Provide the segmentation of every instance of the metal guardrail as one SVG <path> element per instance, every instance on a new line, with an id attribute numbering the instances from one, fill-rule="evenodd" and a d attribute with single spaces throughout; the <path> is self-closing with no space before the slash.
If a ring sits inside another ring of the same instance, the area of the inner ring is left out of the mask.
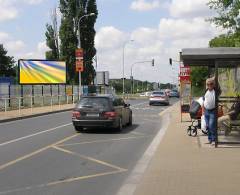
<path id="1" fill-rule="evenodd" d="M 56 95 L 36 96 L 32 96 L 14 97 L 10 97 L 12 98 L 6 97 L 1 97 L 0 100 L 0 112 L 5 112 L 14 110 L 18 110 L 19 114 L 20 113 L 22 109 L 31 108 L 31 109 L 39 107 L 50 106 L 52 110 L 54 105 L 55 107 L 57 104 L 60 108 L 62 104 L 63 105 L 70 104 L 74 104 L 77 102 L 78 98 L 78 94 L 74 94 L 72 95 Z"/>

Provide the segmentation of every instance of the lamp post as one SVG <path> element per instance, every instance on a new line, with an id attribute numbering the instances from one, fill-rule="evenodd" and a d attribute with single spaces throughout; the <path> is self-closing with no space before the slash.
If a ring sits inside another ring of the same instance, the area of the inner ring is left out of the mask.
<path id="1" fill-rule="evenodd" d="M 89 13 L 91 14 L 86 14 L 80 17 L 77 23 L 78 25 L 78 34 L 77 32 L 78 37 L 77 35 L 78 41 L 78 47 L 80 50 L 81 46 L 81 39 L 80 35 L 81 37 L 80 28 L 80 23 L 81 21 L 84 17 L 93 16 L 96 14 L 94 13 Z M 81 71 L 79 71 L 79 99 L 81 95 Z"/>
<path id="2" fill-rule="evenodd" d="M 131 65 L 131 72 L 132 86 L 132 90 L 131 90 L 133 95 L 134 92 L 134 87 L 133 74 L 133 69 L 134 65 L 138 64 L 151 62 L 153 67 L 154 65 L 155 61 L 153 58 L 152 60 L 146 61 L 142 61 L 136 62 Z"/>
<path id="3" fill-rule="evenodd" d="M 125 48 L 127 44 L 134 41 L 135 40 L 130 40 L 126 42 L 125 42 L 123 46 L 123 55 L 122 60 L 123 64 L 122 69 L 123 83 L 123 88 L 122 86 L 123 89 L 123 93 L 122 91 L 123 94 L 123 98 L 125 95 L 125 79 L 124 81 L 125 77 L 125 71 L 124 73 L 125 69 Z"/>

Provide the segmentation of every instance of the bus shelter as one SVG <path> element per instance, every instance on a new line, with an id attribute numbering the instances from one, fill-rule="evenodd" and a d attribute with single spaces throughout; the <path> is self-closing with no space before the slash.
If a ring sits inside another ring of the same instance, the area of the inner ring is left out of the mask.
<path id="1" fill-rule="evenodd" d="M 219 76 L 230 69 L 234 69 L 235 71 L 234 78 L 240 80 L 240 73 L 239 69 L 240 65 L 240 48 L 221 47 L 219 48 L 188 48 L 182 49 L 182 52 L 180 52 L 180 58 L 184 65 L 190 66 L 203 66 L 208 68 L 209 72 L 209 76 L 215 76 L 217 88 L 222 85 L 219 81 Z M 228 95 L 224 95 L 222 94 L 218 97 L 216 97 L 216 111 L 220 103 L 228 104 L 233 103 L 237 101 L 237 93 L 228 93 Z M 220 144 L 228 144 L 226 143 L 235 144 L 240 144 L 240 140 L 226 141 L 225 139 L 219 140 L 219 135 L 218 126 L 216 122 L 216 137 L 215 148 Z M 226 76 L 225 80 L 226 81 L 230 78 Z M 217 111 L 215 116 L 217 121 Z M 234 84 L 239 86 L 240 84 Z"/>

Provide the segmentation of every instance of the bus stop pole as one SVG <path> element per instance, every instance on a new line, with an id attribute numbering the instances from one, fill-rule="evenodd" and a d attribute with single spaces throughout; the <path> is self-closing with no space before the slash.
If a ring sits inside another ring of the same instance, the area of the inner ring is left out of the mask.
<path id="1" fill-rule="evenodd" d="M 216 109 L 215 114 L 215 119 L 216 123 L 215 126 L 215 148 L 219 147 L 218 146 L 218 109 L 219 99 L 219 95 L 220 94 L 216 93 L 219 88 L 218 77 L 218 62 L 219 61 L 215 60 L 215 109 L 216 107 L 215 111 Z"/>

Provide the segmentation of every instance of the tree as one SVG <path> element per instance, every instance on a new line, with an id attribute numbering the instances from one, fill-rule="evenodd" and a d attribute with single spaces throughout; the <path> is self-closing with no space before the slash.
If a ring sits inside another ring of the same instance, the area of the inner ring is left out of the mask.
<path id="1" fill-rule="evenodd" d="M 192 85 L 198 87 L 196 88 L 200 88 L 203 87 L 208 76 L 208 68 L 204 67 L 192 67 L 191 69 L 191 73 L 190 78 L 191 76 Z"/>
<path id="2" fill-rule="evenodd" d="M 59 58 L 59 49 L 58 36 L 58 32 L 57 17 L 56 8 L 55 8 L 52 14 L 52 24 L 47 24 L 46 26 L 47 30 L 45 34 L 46 38 L 46 43 L 47 45 L 50 49 L 50 51 L 47 51 L 46 54 L 46 59 L 53 60 L 58 60 Z"/>
<path id="3" fill-rule="evenodd" d="M 235 31 L 239 31 L 240 27 L 240 12 L 239 14 L 240 6 L 240 1 L 238 0 L 210 0 L 210 2 L 208 4 L 211 9 L 214 9 L 217 13 L 219 15 L 209 20 L 213 22 L 218 26 L 221 26 L 225 28 L 229 29 L 235 32 Z"/>
<path id="4" fill-rule="evenodd" d="M 46 42 L 47 46 L 52 50 L 46 52 L 46 59 L 52 60 L 56 60 L 59 59 L 59 54 L 55 39 L 54 32 L 52 25 L 47 24 L 46 26 L 47 30 L 46 34 L 45 32 L 46 38 Z"/>
<path id="5" fill-rule="evenodd" d="M 72 83 L 76 83 L 74 82 L 77 81 L 77 75 L 75 71 L 75 50 L 77 47 L 77 38 L 73 28 L 74 24 L 73 20 L 69 17 L 63 17 L 61 21 L 61 25 L 59 34 L 61 42 L 60 49 L 60 58 L 61 60 L 65 60 L 67 65 L 67 78 L 68 82 Z"/>
<path id="6" fill-rule="evenodd" d="M 61 59 L 66 60 L 67 66 L 68 80 L 71 80 L 71 82 L 77 82 L 78 75 L 75 70 L 75 50 L 77 47 L 78 42 L 77 35 L 78 23 L 80 26 L 80 31 L 81 45 L 84 50 L 84 71 L 82 75 L 82 84 L 89 84 L 93 81 L 95 74 L 94 68 L 92 64 L 92 60 L 96 53 L 96 48 L 95 50 L 94 44 L 95 34 L 94 25 L 96 21 L 98 13 L 97 9 L 96 0 L 60 0 L 60 10 L 62 14 L 61 24 L 60 29 L 60 34 L 59 32 L 61 42 L 60 53 Z M 81 16 L 95 12 L 95 16 L 87 17 L 83 18 L 79 24 L 79 20 Z"/>
<path id="7" fill-rule="evenodd" d="M 13 57 L 7 56 L 7 51 L 3 46 L 3 44 L 0 44 L 0 76 L 12 77 L 10 76 L 15 77 L 16 75 L 16 71 L 14 65 L 15 62 Z"/>
<path id="8" fill-rule="evenodd" d="M 212 47 L 239 47 L 240 45 L 240 36 L 238 32 L 234 33 L 229 33 L 225 35 L 224 34 L 217 37 L 216 37 L 209 42 L 209 46 Z"/>
<path id="9" fill-rule="evenodd" d="M 84 54 L 85 66 L 85 70 L 83 73 L 83 82 L 84 84 L 88 84 L 91 83 L 91 82 L 95 76 L 95 71 L 93 65 L 93 59 L 96 54 L 96 50 L 94 46 L 95 45 L 94 40 L 95 42 L 95 36 L 96 32 L 94 28 L 94 25 L 96 22 L 97 17 L 98 13 L 96 2 L 96 0 L 87 0 L 89 1 L 84 1 L 86 2 L 85 7 L 85 13 L 89 14 L 94 12 L 95 16 L 88 17 L 84 19 L 83 24 L 81 30 L 81 38 L 82 36 L 81 42 L 85 52 Z"/>

